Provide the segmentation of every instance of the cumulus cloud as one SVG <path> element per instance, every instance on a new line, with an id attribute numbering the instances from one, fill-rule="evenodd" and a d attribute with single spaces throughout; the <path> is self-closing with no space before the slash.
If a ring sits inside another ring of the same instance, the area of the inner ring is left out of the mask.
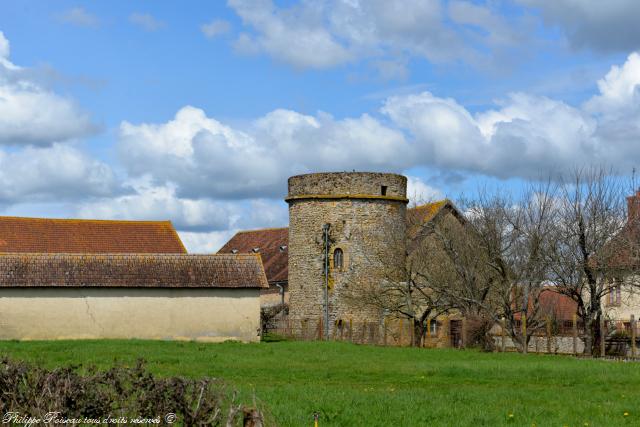
<path id="1" fill-rule="evenodd" d="M 39 86 L 37 82 L 31 80 L 29 70 L 9 62 L 10 43 L 0 31 L 0 144 L 9 146 L 0 150 L 0 204 L 41 201 L 79 200 L 85 197 L 105 197 L 118 191 L 118 185 L 110 167 L 104 163 L 90 157 L 72 145 L 60 143 L 79 138 L 93 132 L 95 128 L 87 114 L 81 111 L 72 100 L 60 96 Z"/>
<path id="2" fill-rule="evenodd" d="M 528 178 L 536 178 L 555 173 L 572 166 L 605 163 L 627 171 L 634 167 L 639 155 L 640 124 L 637 119 L 640 108 L 640 76 L 639 70 L 640 57 L 635 53 L 630 55 L 624 65 L 612 67 L 610 72 L 598 83 L 599 93 L 582 105 L 575 107 L 558 100 L 522 93 L 514 93 L 497 103 L 498 108 L 472 114 L 453 99 L 443 99 L 426 92 L 420 94 L 394 97 L 389 98 L 381 110 L 413 138 L 425 162 L 443 167 L 472 171 L 504 178 L 516 176 Z"/>
<path id="3" fill-rule="evenodd" d="M 158 20 L 150 14 L 146 13 L 132 13 L 129 17 L 129 22 L 141 28 L 146 31 L 153 32 L 165 27 L 165 22 Z"/>
<path id="4" fill-rule="evenodd" d="M 73 25 L 85 27 L 98 27 L 99 21 L 97 17 L 81 7 L 74 7 L 60 14 L 58 17 L 61 22 L 67 23 Z"/>
<path id="5" fill-rule="evenodd" d="M 179 236 L 189 253 L 208 254 L 217 252 L 238 230 L 223 230 L 225 231 L 205 232 L 188 232 L 180 231 L 178 232 Z"/>
<path id="6" fill-rule="evenodd" d="M 286 192 L 286 178 L 292 174 L 318 170 L 374 169 L 401 169 L 410 150 L 401 133 L 385 126 L 369 115 L 339 120 L 325 113 L 310 116 L 287 110 L 276 110 L 256 120 L 245 129 L 235 129 L 205 115 L 204 111 L 191 107 L 183 107 L 176 115 L 174 119 L 164 124 L 132 124 L 124 121 L 120 127 L 120 147 L 122 161 L 132 176 L 150 173 L 158 183 L 175 183 L 180 197 L 211 197 L 233 199 L 257 197 L 282 197 Z"/>
<path id="7" fill-rule="evenodd" d="M 231 25 L 229 22 L 222 20 L 214 20 L 206 24 L 201 25 L 200 29 L 204 35 L 208 38 L 213 38 L 219 35 L 229 32 L 231 29 Z"/>
<path id="8" fill-rule="evenodd" d="M 640 113 L 638 109 L 640 106 L 640 54 L 634 52 L 628 57 L 626 62 L 621 67 L 616 65 L 612 66 L 606 76 L 598 81 L 599 94 L 593 97 L 587 104 L 587 108 L 594 113 L 598 113 L 605 114 L 609 116 L 624 115 L 631 113 Z"/>
<path id="9" fill-rule="evenodd" d="M 61 142 L 88 135 L 96 130 L 96 126 L 92 123 L 88 114 L 80 109 L 72 100 L 54 93 L 40 86 L 37 82 L 30 80 L 28 71 L 9 62 L 10 44 L 0 31 L 0 145 L 5 144 L 18 145 L 22 144 L 49 145 L 54 142 Z"/>
<path id="10" fill-rule="evenodd" d="M 618 51 L 627 52 L 640 48 L 640 27 L 637 23 L 640 12 L 640 2 L 632 0 L 585 1 L 579 0 L 517 0 L 521 4 L 539 9 L 547 23 L 561 28 L 572 46 L 579 48 L 590 48 L 601 51 Z"/>
<path id="11" fill-rule="evenodd" d="M 178 197 L 195 198 L 245 199 L 257 197 L 280 198 L 286 193 L 285 183 L 288 176 L 311 171 L 370 170 L 402 171 L 417 166 L 434 166 L 442 170 L 474 172 L 501 178 L 517 177 L 538 178 L 556 174 L 568 167 L 604 163 L 629 171 L 640 156 L 639 89 L 640 85 L 639 56 L 633 53 L 621 67 L 616 66 L 598 83 L 599 93 L 583 105 L 573 106 L 559 100 L 525 93 L 513 93 L 496 103 L 494 108 L 473 113 L 452 98 L 442 98 L 428 92 L 388 97 L 380 110 L 382 117 L 364 114 L 359 117 L 338 119 L 321 112 L 313 116 L 282 109 L 273 111 L 241 128 L 222 123 L 194 107 L 184 107 L 169 122 L 157 124 L 123 122 L 120 127 L 119 145 L 124 165 L 131 176 L 151 175 L 157 185 L 175 184 Z"/>
<path id="12" fill-rule="evenodd" d="M 266 227 L 277 227 L 286 226 L 288 219 L 286 204 L 282 201 L 259 199 L 244 201 L 229 201 L 213 200 L 208 198 L 190 199 L 177 197 L 174 185 L 154 186 L 148 176 L 141 178 L 127 181 L 126 185 L 130 191 L 115 197 L 104 197 L 80 203 L 77 212 L 78 216 L 84 218 L 155 220 L 170 220 L 178 231 L 189 252 L 215 252 L 236 230 Z"/>
<path id="13" fill-rule="evenodd" d="M 76 149 L 67 145 L 55 144 L 50 147 L 42 148 L 28 147 L 21 150 L 8 152 L 0 150 L 0 202 L 11 203 L 30 201 L 41 201 L 79 200 L 88 197 L 103 197 L 113 194 L 118 188 L 115 178 L 109 166 L 88 156 Z"/>
<path id="14" fill-rule="evenodd" d="M 407 176 L 407 195 L 410 201 L 410 205 L 415 205 L 433 201 L 442 199 L 444 197 L 442 191 L 425 183 L 421 178 L 413 176 Z"/>
<path id="15" fill-rule="evenodd" d="M 10 52 L 10 44 L 9 42 L 4 35 L 0 30 L 0 59 L 8 59 Z"/>
<path id="16" fill-rule="evenodd" d="M 176 196 L 174 186 L 170 185 L 162 187 L 152 186 L 148 178 L 144 178 L 128 183 L 132 190 L 132 194 L 126 194 L 113 198 L 106 198 L 82 204 L 78 211 L 81 217 L 88 218 L 158 220 L 170 219 L 178 230 L 199 232 L 217 230 L 226 230 L 232 225 L 231 221 L 238 217 L 238 209 L 228 204 L 216 203 L 207 199 L 181 199 Z"/>
<path id="17" fill-rule="evenodd" d="M 242 19 L 248 30 L 238 37 L 234 46 L 243 53 L 265 53 L 283 62 L 302 68 L 329 68 L 362 59 L 371 59 L 381 72 L 381 77 L 397 78 L 406 76 L 405 55 L 424 58 L 435 63 L 463 60 L 478 64 L 488 64 L 495 48 L 504 49 L 527 39 L 529 25 L 523 25 L 524 19 L 514 18 L 515 24 L 510 24 L 488 6 L 459 0 L 446 4 L 441 0 L 371 0 L 367 1 L 331 0 L 320 2 L 301 2 L 288 7 L 278 7 L 270 0 L 251 1 L 247 0 L 229 0 L 228 4 Z"/>
<path id="18" fill-rule="evenodd" d="M 236 43 L 236 49 L 243 53 L 251 53 L 263 51 L 278 59 L 298 67 L 325 68 L 344 63 L 351 59 L 351 55 L 348 51 L 324 26 L 323 8 L 320 3 L 308 3 L 294 6 L 288 9 L 279 9 L 269 0 L 248 1 L 244 0 L 229 0 L 229 4 L 242 19 L 244 23 L 255 29 L 256 35 L 243 33 Z"/>

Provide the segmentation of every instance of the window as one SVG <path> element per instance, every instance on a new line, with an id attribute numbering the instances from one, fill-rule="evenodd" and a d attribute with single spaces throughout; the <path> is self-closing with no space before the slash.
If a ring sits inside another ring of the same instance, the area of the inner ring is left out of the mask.
<path id="1" fill-rule="evenodd" d="M 608 305 L 613 306 L 619 306 L 621 303 L 621 289 L 620 285 L 614 285 L 610 287 L 610 288 L 608 296 Z"/>
<path id="2" fill-rule="evenodd" d="M 385 185 L 381 186 L 381 194 L 382 196 L 386 196 L 387 192 L 387 186 L 383 186 Z"/>
<path id="3" fill-rule="evenodd" d="M 343 268 L 343 253 L 342 249 L 338 248 L 337 247 L 334 251 L 333 256 L 333 264 L 334 268 L 338 270 L 342 270 Z"/>
<path id="4" fill-rule="evenodd" d="M 429 328 L 430 332 L 430 336 L 431 334 L 432 336 L 437 334 L 438 325 L 436 324 L 438 323 L 437 320 L 431 318 Z"/>

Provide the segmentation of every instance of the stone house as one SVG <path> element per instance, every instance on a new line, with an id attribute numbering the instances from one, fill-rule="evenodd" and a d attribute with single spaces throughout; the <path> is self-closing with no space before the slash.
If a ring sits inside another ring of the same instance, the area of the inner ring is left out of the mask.
<path id="1" fill-rule="evenodd" d="M 259 341 L 260 291 L 268 286 L 261 260 L 257 254 L 188 255 L 170 222 L 70 220 L 0 217 L 0 339 L 67 339 L 112 338 L 167 339 L 210 341 L 238 340 L 245 341 Z"/>
<path id="2" fill-rule="evenodd" d="M 610 241 L 605 250 L 611 253 L 611 262 L 603 278 L 611 290 L 604 297 L 602 302 L 607 318 L 628 323 L 629 318 L 633 315 L 637 321 L 640 316 L 640 278 L 637 273 L 640 263 L 640 189 L 634 195 L 627 197 L 627 221 L 621 232 Z"/>

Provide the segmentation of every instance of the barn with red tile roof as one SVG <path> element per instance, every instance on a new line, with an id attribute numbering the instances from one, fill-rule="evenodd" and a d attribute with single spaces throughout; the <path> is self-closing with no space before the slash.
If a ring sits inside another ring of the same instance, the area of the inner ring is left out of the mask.
<path id="1" fill-rule="evenodd" d="M 260 315 L 260 291 L 269 287 L 259 254 L 188 255 L 170 221 L 124 221 L 78 220 L 0 217 L 0 339 L 59 339 L 112 338 L 173 339 L 209 341 L 239 340 L 246 341 L 259 341 Z"/>

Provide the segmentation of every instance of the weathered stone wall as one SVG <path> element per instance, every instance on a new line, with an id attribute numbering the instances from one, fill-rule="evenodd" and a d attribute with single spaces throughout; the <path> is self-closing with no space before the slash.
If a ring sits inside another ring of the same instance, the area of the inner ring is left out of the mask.
<path id="1" fill-rule="evenodd" d="M 551 336 L 551 353 L 560 354 L 573 354 L 573 337 L 559 336 Z M 528 346 L 528 352 L 533 353 L 547 353 L 547 337 L 543 336 L 534 336 L 530 338 Z M 505 347 L 507 351 L 517 351 L 516 345 L 510 337 L 505 337 Z M 584 341 L 579 336 L 576 345 L 578 354 L 582 354 L 584 350 Z M 494 336 L 495 348 L 500 349 L 502 345 L 502 336 Z"/>
<path id="2" fill-rule="evenodd" d="M 289 209 L 290 218 L 289 235 L 289 272 L 290 316 L 299 319 L 317 319 L 323 316 L 324 292 L 324 270 L 323 224 L 330 223 L 330 247 L 329 306 L 331 331 L 337 321 L 380 321 L 382 311 L 353 298 L 361 292 L 386 280 L 402 280 L 404 276 L 406 223 L 406 178 L 399 175 L 372 173 L 329 173 L 304 175 L 290 178 Z M 338 248 L 342 249 L 344 256 L 343 268 L 339 269 L 333 265 L 333 252 Z M 386 185 L 388 198 L 384 198 L 380 193 L 381 185 Z M 331 197 L 344 194 L 363 196 L 352 198 Z M 309 198 L 290 198 L 302 195 L 316 195 L 321 197 Z"/>
<path id="3" fill-rule="evenodd" d="M 359 195 L 382 196 L 382 185 L 387 187 L 386 196 L 405 198 L 406 194 L 407 178 L 401 175 L 385 173 L 353 172 L 337 173 L 315 173 L 290 177 L 288 181 L 289 189 L 289 197 L 304 195 Z"/>

